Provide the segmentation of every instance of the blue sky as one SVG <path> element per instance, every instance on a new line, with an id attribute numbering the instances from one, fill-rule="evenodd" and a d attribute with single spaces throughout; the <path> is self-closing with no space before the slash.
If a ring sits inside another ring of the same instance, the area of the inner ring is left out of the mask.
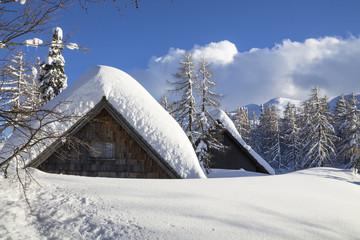
<path id="1" fill-rule="evenodd" d="M 63 29 L 64 34 L 74 32 L 71 40 L 92 50 L 86 54 L 76 51 L 64 50 L 63 55 L 66 61 L 66 71 L 70 84 L 91 66 L 100 64 L 116 67 L 132 75 L 150 91 L 155 98 L 159 98 L 166 86 L 166 80 L 170 80 L 172 71 L 176 71 L 178 60 L 183 50 L 207 52 L 211 59 L 224 54 L 224 58 L 211 60 L 218 85 L 217 90 L 227 95 L 222 106 L 232 108 L 250 103 L 260 103 L 275 97 L 288 97 L 302 100 L 307 97 L 307 91 L 317 83 L 329 97 L 345 92 L 359 91 L 359 85 L 355 75 L 360 74 L 355 65 L 360 62 L 358 51 L 360 47 L 360 1 L 333 0 L 301 1 L 279 0 L 275 1 L 197 0 L 159 0 L 147 1 L 141 0 L 138 10 L 133 7 L 123 8 L 122 16 L 110 1 L 105 4 L 90 4 L 87 12 L 78 6 L 60 14 L 55 24 Z M 344 76 L 346 83 L 341 86 L 328 79 L 334 77 L 334 73 L 327 75 L 335 69 L 338 74 L 337 78 Z M 172 57 L 170 62 L 163 60 L 167 57 Z M 285 64 L 287 70 L 282 69 Z"/>

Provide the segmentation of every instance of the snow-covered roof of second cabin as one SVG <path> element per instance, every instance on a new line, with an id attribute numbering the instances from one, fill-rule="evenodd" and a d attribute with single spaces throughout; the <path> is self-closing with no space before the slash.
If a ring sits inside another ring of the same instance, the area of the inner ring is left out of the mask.
<path id="1" fill-rule="evenodd" d="M 271 174 L 274 175 L 275 173 L 274 169 L 258 154 L 248 145 L 246 143 L 241 137 L 241 136 L 237 130 L 233 122 L 224 111 L 220 110 L 215 110 L 211 112 L 211 114 L 214 119 L 220 121 L 224 127 L 232 136 L 234 138 L 244 147 L 255 160 Z"/>
<path id="2" fill-rule="evenodd" d="M 95 66 L 88 70 L 69 87 L 44 106 L 45 109 L 50 109 L 60 103 L 61 111 L 66 115 L 84 116 L 90 111 L 105 97 L 108 101 L 116 110 L 145 141 L 181 178 L 206 178 L 201 168 L 192 146 L 183 130 L 179 125 L 163 108 L 136 80 L 126 73 L 116 68 L 105 66 Z M 27 164 L 38 156 L 56 140 L 49 139 L 44 143 L 38 144 L 30 149 L 30 157 L 27 157 Z M 75 120 L 61 122 L 51 123 L 48 130 L 56 131 L 58 135 L 67 131 L 77 122 Z M 15 132 L 5 145 L 9 144 L 9 146 L 20 145 L 24 143 L 23 136 L 19 133 Z"/>

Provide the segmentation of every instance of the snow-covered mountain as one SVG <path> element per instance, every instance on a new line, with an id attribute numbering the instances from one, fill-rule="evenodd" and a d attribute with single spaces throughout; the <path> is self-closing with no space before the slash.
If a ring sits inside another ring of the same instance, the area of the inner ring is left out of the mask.
<path id="1" fill-rule="evenodd" d="M 302 100 L 298 100 L 286 98 L 274 98 L 270 100 L 263 104 L 265 108 L 268 104 L 276 104 L 278 107 L 278 113 L 282 116 L 288 102 L 298 107 L 301 106 L 301 105 L 303 101 Z M 243 106 L 248 108 L 249 116 L 250 117 L 252 117 L 252 112 L 255 111 L 256 115 L 260 117 L 260 105 L 256 104 L 248 104 L 248 105 Z M 333 110 L 336 103 L 340 97 L 340 95 L 329 101 L 329 106 L 331 110 Z M 360 102 L 360 93 L 358 93 L 357 95 L 356 93 L 356 97 Z M 345 99 L 351 97 L 351 94 L 347 94 L 349 95 L 345 95 Z M 230 112 L 235 114 L 237 110 Z"/>
<path id="2" fill-rule="evenodd" d="M 340 99 L 341 95 L 338 96 L 334 98 L 329 101 L 329 106 L 331 110 L 334 110 L 334 108 L 336 104 L 336 102 Z M 360 100 L 360 93 L 355 94 L 356 97 L 359 102 Z M 347 94 L 349 95 L 344 95 L 345 99 L 346 99 L 351 97 L 351 94 Z"/>
<path id="3" fill-rule="evenodd" d="M 286 98 L 274 98 L 263 104 L 265 108 L 268 104 L 277 105 L 278 109 L 278 113 L 282 116 L 284 109 L 285 111 L 286 106 L 288 103 L 289 102 L 294 105 L 296 106 L 300 106 L 302 102 L 301 100 L 297 100 Z M 252 116 L 252 112 L 255 111 L 256 115 L 259 116 L 260 114 L 260 105 L 254 104 L 249 104 L 244 106 L 248 108 L 249 115 L 250 117 Z"/>

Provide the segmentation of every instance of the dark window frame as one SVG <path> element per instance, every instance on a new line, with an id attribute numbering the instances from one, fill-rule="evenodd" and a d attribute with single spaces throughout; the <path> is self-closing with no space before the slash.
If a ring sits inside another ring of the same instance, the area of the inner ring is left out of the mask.
<path id="1" fill-rule="evenodd" d="M 113 141 L 109 141 L 95 140 L 91 142 L 90 157 L 91 158 L 95 159 L 114 160 L 115 158 L 115 142 Z"/>

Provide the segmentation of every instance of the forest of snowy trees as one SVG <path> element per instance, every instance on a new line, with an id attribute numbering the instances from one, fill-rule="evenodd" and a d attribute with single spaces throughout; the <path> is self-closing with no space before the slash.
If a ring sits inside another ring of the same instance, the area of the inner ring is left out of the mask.
<path id="1" fill-rule="evenodd" d="M 321 95 L 320 89 L 316 86 L 309 92 L 309 98 L 299 106 L 288 103 L 283 113 L 279 113 L 278 106 L 271 104 L 261 107 L 259 117 L 254 112 L 249 113 L 247 107 L 239 107 L 234 114 L 227 113 L 232 120 L 243 139 L 258 153 L 279 173 L 284 173 L 307 168 L 327 166 L 358 169 L 360 160 L 360 105 L 354 93 L 346 98 L 342 95 L 337 102 L 334 109 L 330 109 L 328 99 Z M 210 111 L 220 107 L 219 101 L 222 96 L 210 90 L 217 84 L 210 80 L 213 76 L 210 66 L 205 59 L 201 59 L 196 67 L 190 53 L 186 53 L 180 62 L 178 72 L 174 74 L 175 81 L 170 83 L 170 93 L 175 93 L 179 99 L 170 102 L 164 94 L 161 104 L 181 125 L 192 143 L 202 165 L 208 172 L 211 167 L 210 157 L 210 148 L 226 150 L 214 137 L 221 129 L 217 122 L 212 119 Z"/>
<path id="2" fill-rule="evenodd" d="M 303 102 L 301 106 L 297 107 L 288 103 L 283 113 L 280 115 L 277 106 L 270 104 L 265 107 L 261 106 L 260 117 L 252 114 L 250 119 L 246 108 L 240 106 L 235 114 L 231 116 L 239 132 L 246 142 L 252 146 L 270 165 L 280 173 L 298 170 L 307 168 L 327 166 L 358 169 L 360 158 L 360 145 L 360 105 L 354 93 L 345 98 L 343 94 L 337 102 L 334 109 L 330 109 L 327 98 L 321 96 L 320 90 L 316 85 L 311 91 L 308 99 Z"/>

